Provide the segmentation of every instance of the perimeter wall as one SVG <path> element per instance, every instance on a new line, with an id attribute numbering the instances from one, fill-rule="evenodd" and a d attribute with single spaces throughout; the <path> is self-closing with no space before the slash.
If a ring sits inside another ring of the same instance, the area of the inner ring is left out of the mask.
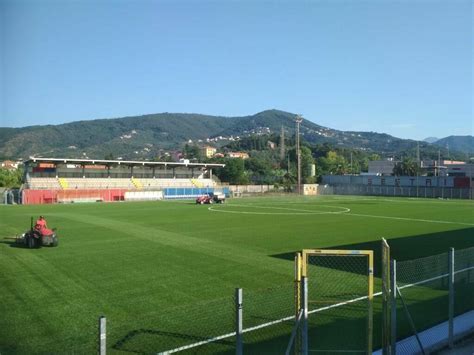
<path id="1" fill-rule="evenodd" d="M 424 176 L 416 177 L 405 176 L 401 177 L 387 176 L 363 176 L 341 175 L 329 175 L 323 177 L 318 190 L 318 194 L 329 195 L 333 194 L 340 195 L 365 195 L 388 196 L 418 197 L 429 198 L 474 199 L 474 188 L 470 187 L 471 182 L 469 177 L 428 177 Z"/>

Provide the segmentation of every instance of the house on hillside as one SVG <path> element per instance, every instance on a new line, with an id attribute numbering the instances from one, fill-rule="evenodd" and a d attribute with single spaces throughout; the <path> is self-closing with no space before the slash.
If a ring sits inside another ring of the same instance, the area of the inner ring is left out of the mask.
<path id="1" fill-rule="evenodd" d="M 249 157 L 248 153 L 244 152 L 229 152 L 227 154 L 229 158 L 233 158 L 248 159 Z"/>
<path id="2" fill-rule="evenodd" d="M 213 157 L 217 150 L 215 147 L 210 146 L 206 146 L 202 148 L 201 147 L 201 152 L 204 157 L 209 158 Z"/>
<path id="3" fill-rule="evenodd" d="M 0 163 L 0 167 L 7 170 L 14 170 L 18 169 L 18 166 L 19 164 L 20 163 L 9 160 L 6 160 Z"/>

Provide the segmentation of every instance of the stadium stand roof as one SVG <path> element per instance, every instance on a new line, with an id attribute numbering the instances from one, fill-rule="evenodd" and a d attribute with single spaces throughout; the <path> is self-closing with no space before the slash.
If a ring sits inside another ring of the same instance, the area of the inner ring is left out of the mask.
<path id="1" fill-rule="evenodd" d="M 115 160 L 93 159 L 80 159 L 58 158 L 44 158 L 30 157 L 29 159 L 24 161 L 25 165 L 38 162 L 47 163 L 79 164 L 86 165 L 128 165 L 155 166 L 180 167 L 190 167 L 213 168 L 224 167 L 226 164 L 204 163 L 198 163 L 176 162 L 163 162 L 141 161 Z"/>

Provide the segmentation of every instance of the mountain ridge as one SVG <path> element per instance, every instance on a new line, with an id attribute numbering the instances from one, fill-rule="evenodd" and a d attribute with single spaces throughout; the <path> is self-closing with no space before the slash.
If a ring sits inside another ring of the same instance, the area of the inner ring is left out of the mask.
<path id="1" fill-rule="evenodd" d="M 428 137 L 422 140 L 425 142 L 430 143 L 432 144 L 439 140 L 439 138 L 435 137 Z"/>
<path id="2" fill-rule="evenodd" d="M 457 136 L 452 135 L 447 137 L 439 139 L 432 144 L 442 147 L 446 148 L 448 150 L 461 151 L 466 152 L 470 155 L 474 154 L 474 137 L 469 135 Z"/>
<path id="3" fill-rule="evenodd" d="M 294 135 L 296 114 L 274 109 L 261 111 L 253 115 L 231 117 L 189 113 L 163 113 L 77 121 L 55 125 L 37 125 L 18 128 L 0 127 L 0 156 L 7 158 L 25 158 L 32 155 L 54 157 L 85 157 L 102 158 L 107 154 L 112 153 L 116 156 L 138 159 L 151 159 L 163 150 L 180 149 L 187 142 L 202 144 L 211 143 L 218 146 L 222 146 L 231 139 L 248 135 L 279 134 L 282 126 L 287 136 Z M 418 143 L 414 140 L 394 137 L 385 133 L 349 131 L 341 131 L 322 126 L 306 119 L 301 124 L 301 136 L 308 142 L 314 144 L 331 144 L 336 146 L 378 153 L 387 156 L 396 156 L 415 149 Z M 432 149 L 430 143 L 420 142 L 422 147 Z"/>

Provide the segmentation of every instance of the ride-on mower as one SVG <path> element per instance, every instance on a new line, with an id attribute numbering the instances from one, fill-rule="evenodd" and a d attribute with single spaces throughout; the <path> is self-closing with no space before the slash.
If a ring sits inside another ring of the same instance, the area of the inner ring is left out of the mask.
<path id="1" fill-rule="evenodd" d="M 220 203 L 224 203 L 225 201 L 225 194 L 224 194 L 220 192 L 211 192 L 201 196 L 198 196 L 196 200 L 196 204 L 205 204 Z"/>
<path id="2" fill-rule="evenodd" d="M 42 246 L 49 246 L 54 247 L 58 246 L 59 241 L 56 233 L 56 229 L 53 229 L 53 233 L 49 235 L 42 235 L 39 231 L 34 229 L 33 224 L 33 218 L 31 218 L 31 225 L 30 230 L 24 233 L 16 238 L 16 243 L 24 245 L 29 248 L 38 248 Z"/>

